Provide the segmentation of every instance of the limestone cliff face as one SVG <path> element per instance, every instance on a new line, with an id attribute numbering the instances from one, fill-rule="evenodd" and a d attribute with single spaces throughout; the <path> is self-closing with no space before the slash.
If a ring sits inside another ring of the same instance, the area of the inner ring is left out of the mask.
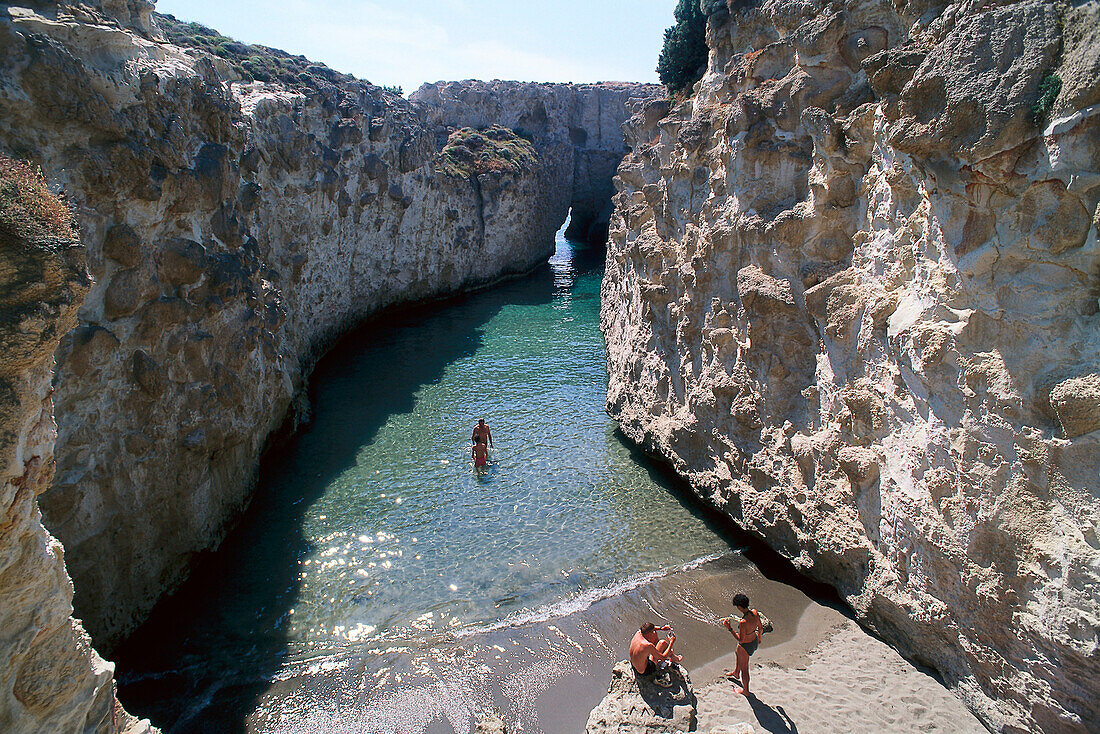
<path id="1" fill-rule="evenodd" d="M 56 430 L 53 415 L 51 380 L 54 351 L 62 335 L 75 324 L 78 307 L 89 286 L 83 248 L 67 226 L 42 226 L 41 218 L 31 215 L 43 207 L 68 215 L 29 175 L 0 158 L 0 368 L 0 541 L 0 730 L 13 733 L 149 731 L 148 722 L 134 722 L 114 700 L 113 666 L 98 656 L 80 623 L 72 618 L 72 586 L 64 566 L 62 546 L 43 528 L 38 500 L 53 479 Z M 21 206 L 31 197 L 30 208 Z"/>
<path id="2" fill-rule="evenodd" d="M 555 180 L 551 197 L 546 203 L 564 220 L 572 207 L 569 236 L 601 242 L 605 241 L 611 211 L 612 181 L 616 169 L 627 151 L 622 126 L 641 104 L 665 96 L 661 85 L 625 83 L 570 84 L 467 80 L 426 84 L 410 96 L 422 114 L 443 135 L 448 128 L 465 127 L 483 128 L 493 124 L 505 126 L 531 138 Z"/>
<path id="3" fill-rule="evenodd" d="M 1086 731 L 1100 721 L 1098 622 L 1100 618 L 1100 324 L 1098 310 L 1100 164 L 1099 3 L 1008 2 L 984 5 L 925 2 L 767 0 L 761 3 L 709 2 L 709 67 L 693 98 L 672 107 L 653 101 L 631 123 L 632 154 L 620 167 L 603 292 L 602 325 L 608 341 L 609 410 L 630 437 L 669 460 L 703 497 L 817 577 L 838 587 L 864 622 L 916 660 L 938 668 L 989 726 L 998 730 Z"/>
<path id="4" fill-rule="evenodd" d="M 34 159 L 75 201 L 94 284 L 80 310 L 78 324 L 58 348 L 55 398 L 59 429 L 55 486 L 41 498 L 47 524 L 63 543 L 76 590 L 75 607 L 99 645 L 109 646 L 143 619 L 158 598 L 183 580 L 191 554 L 216 546 L 249 499 L 260 450 L 290 409 L 317 354 L 341 331 L 385 306 L 448 294 L 529 269 L 548 257 L 565 211 L 548 203 L 558 179 L 544 166 L 461 179 L 437 172 L 435 131 L 424 124 L 407 102 L 376 87 L 312 65 L 302 85 L 245 83 L 225 61 L 166 42 L 146 1 L 5 5 L 0 13 L 0 148 Z"/>

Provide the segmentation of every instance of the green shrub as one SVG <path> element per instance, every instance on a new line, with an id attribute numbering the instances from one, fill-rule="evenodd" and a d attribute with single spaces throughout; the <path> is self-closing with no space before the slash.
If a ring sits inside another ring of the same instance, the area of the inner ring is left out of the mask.
<path id="1" fill-rule="evenodd" d="M 1032 122 L 1037 126 L 1042 126 L 1046 124 L 1051 110 L 1062 88 L 1062 81 L 1056 73 L 1047 73 L 1039 83 L 1039 96 L 1032 108 Z"/>
<path id="2" fill-rule="evenodd" d="M 388 92 L 397 96 L 401 96 L 403 94 L 403 90 L 402 86 L 398 85 L 383 85 L 382 89 Z"/>
<path id="3" fill-rule="evenodd" d="M 701 10 L 699 0 L 679 0 L 674 13 L 676 23 L 665 30 L 663 47 L 659 59 L 657 70 L 662 83 L 674 94 L 688 91 L 702 76 L 705 71 L 708 51 L 705 40 L 706 26 L 706 17 Z"/>
<path id="4" fill-rule="evenodd" d="M 72 211 L 64 201 L 50 192 L 46 181 L 40 169 L 0 154 L 0 231 L 27 239 L 56 238 L 72 239 L 75 233 L 75 222 Z"/>
<path id="5" fill-rule="evenodd" d="M 495 125 L 480 131 L 468 127 L 457 130 L 450 135 L 446 144 L 436 159 L 435 167 L 437 171 L 456 178 L 468 178 L 487 173 L 519 173 L 532 167 L 539 159 L 531 142 L 505 127 Z"/>
<path id="6" fill-rule="evenodd" d="M 284 51 L 260 45 L 251 45 L 240 43 L 198 23 L 180 21 L 170 14 L 155 14 L 157 24 L 171 43 L 182 48 L 191 48 L 215 55 L 225 60 L 245 81 L 280 82 L 291 88 L 314 88 L 327 83 L 341 84 L 359 82 L 354 77 L 337 72 L 321 64 L 316 64 L 301 56 L 294 56 Z"/>

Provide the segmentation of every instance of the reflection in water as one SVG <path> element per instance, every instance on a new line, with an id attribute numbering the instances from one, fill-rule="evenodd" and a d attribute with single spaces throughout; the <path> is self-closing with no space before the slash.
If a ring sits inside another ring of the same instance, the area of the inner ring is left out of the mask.
<path id="1" fill-rule="evenodd" d="M 483 708 L 485 695 L 510 698 L 518 708 L 554 675 L 509 692 L 508 673 L 483 656 L 485 639 L 522 624 L 550 624 L 550 619 L 643 583 L 670 569 L 729 549 L 720 536 L 649 473 L 618 437 L 604 410 L 606 378 L 598 314 L 603 252 L 567 242 L 559 235 L 557 253 L 546 268 L 522 280 L 448 302 L 385 315 L 342 341 L 319 365 L 310 383 L 314 422 L 268 462 L 252 507 L 239 528 L 118 654 L 125 705 L 172 731 L 292 730 L 351 706 L 368 713 L 371 730 L 398 731 L 444 719 L 463 732 L 471 711 Z M 495 445 L 490 468 L 476 473 L 471 466 L 469 431 L 479 416 L 491 423 Z M 562 652 L 552 645 L 526 655 L 553 670 Z M 407 724 L 391 727 L 381 722 L 391 714 Z"/>

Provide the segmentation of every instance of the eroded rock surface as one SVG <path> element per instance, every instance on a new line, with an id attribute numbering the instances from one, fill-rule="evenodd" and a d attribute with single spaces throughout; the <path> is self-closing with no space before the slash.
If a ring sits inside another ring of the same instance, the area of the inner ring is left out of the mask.
<path id="1" fill-rule="evenodd" d="M 587 734 L 604 734 L 614 732 L 684 732 L 695 731 L 697 727 L 696 698 L 686 671 L 677 664 L 653 677 L 638 677 L 628 661 L 620 661 L 614 666 L 607 695 L 590 713 L 585 730 Z"/>
<path id="2" fill-rule="evenodd" d="M 3 200 L 0 204 L 0 513 L 0 730 L 14 734 L 46 732 L 150 732 L 148 722 L 136 722 L 115 703 L 112 665 L 98 656 L 79 621 L 71 618 L 73 588 L 64 566 L 62 546 L 43 527 L 37 498 L 49 488 L 55 470 L 54 447 L 56 437 L 51 384 L 53 354 L 61 336 L 75 324 L 78 307 L 90 284 L 83 249 L 68 226 L 42 227 L 25 209 L 14 214 L 9 207 L 15 180 L 5 160 L 0 160 Z M 31 193 L 39 207 L 50 207 L 44 187 Z"/>
<path id="3" fill-rule="evenodd" d="M 593 84 L 536 83 L 467 80 L 426 84 L 409 97 L 440 132 L 463 127 L 485 128 L 498 123 L 532 139 L 555 179 L 551 200 L 546 203 L 559 212 L 562 221 L 572 207 L 568 236 L 601 243 L 606 240 L 615 170 L 627 152 L 622 126 L 639 105 L 665 96 L 661 85 L 610 82 Z"/>
<path id="4" fill-rule="evenodd" d="M 1098 628 L 1100 624 L 1100 449 L 1098 304 L 1100 168 L 1097 2 L 968 4 L 766 0 L 709 4 L 709 67 L 693 98 L 674 107 L 652 101 L 630 124 L 631 154 L 620 167 L 603 292 L 602 325 L 608 341 L 608 408 L 630 438 L 668 460 L 702 497 L 763 538 L 812 576 L 837 586 L 864 622 L 912 658 L 939 670 L 976 713 L 994 730 L 1087 731 L 1100 719 Z M 1063 92 L 1043 100 L 1055 75 Z"/>
<path id="5" fill-rule="evenodd" d="M 59 426 L 56 480 L 41 501 L 47 524 L 63 543 L 76 590 L 75 606 L 98 644 L 108 647 L 143 619 L 158 598 L 183 580 L 192 554 L 216 546 L 248 501 L 261 448 L 294 407 L 314 358 L 342 331 L 385 306 L 442 296 L 528 270 L 553 253 L 553 233 L 566 217 L 554 161 L 467 177 L 437 171 L 436 128 L 399 97 L 321 66 L 306 66 L 290 85 L 249 81 L 223 59 L 167 42 L 145 0 L 33 4 L 29 7 L 5 6 L 0 18 L 0 149 L 35 160 L 75 202 L 93 282 L 76 326 L 58 349 L 55 399 Z"/>

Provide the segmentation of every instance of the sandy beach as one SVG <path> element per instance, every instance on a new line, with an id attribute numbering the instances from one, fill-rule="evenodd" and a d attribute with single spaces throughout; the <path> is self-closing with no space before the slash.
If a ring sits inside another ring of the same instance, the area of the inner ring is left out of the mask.
<path id="1" fill-rule="evenodd" d="M 784 733 L 805 732 L 985 732 L 982 725 L 949 690 L 933 677 L 915 667 L 889 646 L 863 631 L 858 625 L 832 609 L 816 605 L 806 609 L 794 639 L 769 647 L 766 635 L 761 647 L 751 662 L 750 697 L 734 691 L 734 684 L 720 677 L 723 668 L 734 668 L 733 655 L 724 656 L 694 670 L 698 703 L 698 732 L 750 731 L 740 724 L 749 724 L 754 732 Z"/>
<path id="2" fill-rule="evenodd" d="M 712 613 L 729 614 L 728 596 L 710 601 L 705 615 L 698 615 L 681 631 L 682 620 L 671 617 L 679 635 L 676 648 L 686 655 L 682 665 L 689 673 L 696 696 L 696 729 L 658 726 L 654 731 L 691 730 L 716 734 L 823 732 L 940 732 L 980 734 L 985 728 L 936 677 L 906 661 L 894 649 L 863 630 L 840 610 L 814 601 L 794 588 L 764 579 L 754 570 L 712 580 L 737 584 L 774 623 L 777 631 L 764 637 L 750 663 L 750 696 L 740 694 L 724 672 L 735 668 L 734 641 L 726 630 L 699 629 L 692 623 Z M 643 700 L 623 701 L 627 709 Z"/>
<path id="3" fill-rule="evenodd" d="M 584 731 L 590 713 L 606 695 L 614 664 L 625 657 L 628 640 L 643 620 L 670 623 L 678 635 L 677 645 L 698 697 L 698 731 L 714 731 L 747 723 L 755 732 L 910 732 L 982 732 L 980 724 L 946 688 L 861 629 L 841 612 L 814 600 L 796 588 L 769 578 L 736 552 L 620 588 L 603 590 L 596 598 L 583 598 L 483 629 L 470 630 L 381 652 L 350 654 L 338 664 L 287 670 L 267 690 L 254 731 L 404 734 L 464 734 L 498 709 L 510 732 L 558 734 Z M 752 660 L 752 690 L 760 697 L 747 699 L 735 693 L 722 671 L 733 666 L 733 639 L 717 620 L 730 612 L 731 592 L 742 591 L 776 624 Z M 316 707 L 318 699 L 332 702 L 322 711 Z"/>

